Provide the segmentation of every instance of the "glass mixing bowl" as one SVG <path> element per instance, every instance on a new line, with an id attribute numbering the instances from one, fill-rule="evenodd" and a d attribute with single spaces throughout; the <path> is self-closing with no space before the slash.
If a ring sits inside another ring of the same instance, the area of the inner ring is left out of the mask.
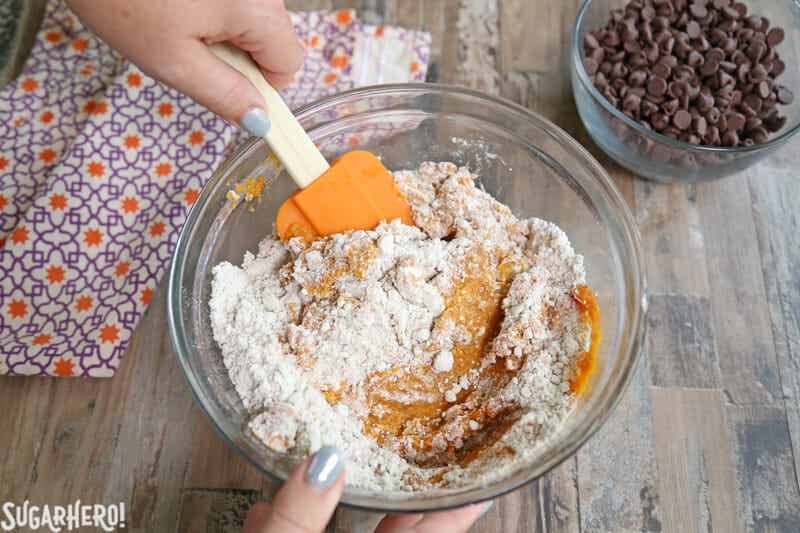
<path id="1" fill-rule="evenodd" d="M 646 294 L 644 264 L 638 233 L 627 205 L 601 165 L 573 139 L 550 122 L 520 106 L 476 92 L 457 88 L 423 84 L 379 86 L 349 91 L 300 108 L 296 116 L 329 161 L 348 149 L 363 148 L 378 154 L 388 169 L 415 169 L 422 161 L 449 161 L 468 167 L 479 176 L 479 186 L 523 217 L 535 216 L 555 222 L 567 233 L 577 253 L 584 254 L 588 282 L 594 290 L 601 315 L 602 338 L 598 351 L 598 367 L 558 433 L 541 447 L 534 460 L 502 480 L 487 485 L 476 479 L 472 485 L 460 489 L 406 493 L 384 493 L 347 487 L 341 500 L 343 504 L 381 512 L 420 512 L 462 505 L 494 497 L 535 479 L 570 455 L 603 423 L 623 393 L 637 362 L 643 335 Z M 213 339 L 208 306 L 213 266 L 224 260 L 240 265 L 245 251 L 256 252 L 259 241 L 272 230 L 277 208 L 295 187 L 291 179 L 277 168 L 264 140 L 254 138 L 239 148 L 217 170 L 196 199 L 180 234 L 169 274 L 168 303 L 169 324 L 177 359 L 199 406 L 223 438 L 259 471 L 286 480 L 293 466 L 285 456 L 268 450 L 245 430 L 248 415 L 226 371 L 219 348 Z M 240 201 L 233 209 L 226 193 L 247 177 L 263 176 L 268 184 L 260 200 Z"/>
<path id="2" fill-rule="evenodd" d="M 591 82 L 582 64 L 584 56 L 584 36 L 594 29 L 603 27 L 608 23 L 611 9 L 624 8 L 630 0 L 586 0 L 579 12 L 573 30 L 570 61 L 573 96 L 583 124 L 596 144 L 617 162 L 641 177 L 662 182 L 702 182 L 724 177 L 747 168 L 778 149 L 800 130 L 800 23 L 800 0 L 744 1 L 751 13 L 768 18 L 772 25 L 785 29 L 785 40 L 776 48 L 787 68 L 776 81 L 792 90 L 795 96 L 793 104 L 779 107 L 781 113 L 787 117 L 787 124 L 765 142 L 746 147 L 722 147 L 700 146 L 667 137 L 646 128 L 625 115 L 606 100 Z"/>

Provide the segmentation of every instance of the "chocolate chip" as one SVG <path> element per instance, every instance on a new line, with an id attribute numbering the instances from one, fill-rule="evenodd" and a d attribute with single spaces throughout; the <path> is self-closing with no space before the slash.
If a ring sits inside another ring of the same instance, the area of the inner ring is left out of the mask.
<path id="1" fill-rule="evenodd" d="M 726 54 L 723 50 L 717 47 L 714 47 L 707 51 L 705 55 L 706 59 L 712 59 L 718 62 L 722 62 L 725 58 Z"/>
<path id="2" fill-rule="evenodd" d="M 632 111 L 635 115 L 639 114 L 640 106 L 641 102 L 641 98 L 633 94 L 627 94 L 624 98 L 622 104 L 622 109 L 626 111 Z"/>
<path id="3" fill-rule="evenodd" d="M 692 124 L 692 130 L 696 133 L 702 137 L 706 134 L 708 126 L 707 122 L 705 117 L 700 116 L 693 119 Z"/>
<path id="4" fill-rule="evenodd" d="M 748 132 L 762 125 L 762 121 L 759 117 L 751 116 L 746 119 L 744 126 L 744 131 Z"/>
<path id="5" fill-rule="evenodd" d="M 721 9 L 723 16 L 730 20 L 738 20 L 741 16 L 738 10 L 734 9 L 732 6 L 728 6 Z"/>
<path id="6" fill-rule="evenodd" d="M 774 27 L 768 31 L 767 36 L 767 43 L 771 46 L 776 46 L 782 42 L 785 37 L 785 33 L 783 29 L 779 27 Z"/>
<path id="7" fill-rule="evenodd" d="M 644 86 L 647 81 L 648 77 L 647 72 L 643 69 L 636 69 L 631 72 L 628 77 L 628 82 L 630 86 L 636 88 Z"/>
<path id="8" fill-rule="evenodd" d="M 792 103 L 794 98 L 793 92 L 783 86 L 778 86 L 776 94 L 777 96 L 777 101 L 783 105 L 787 105 Z"/>
<path id="9" fill-rule="evenodd" d="M 692 50 L 689 54 L 687 58 L 687 64 L 692 67 L 696 69 L 703 65 L 705 60 L 703 54 L 696 50 Z"/>
<path id="10" fill-rule="evenodd" d="M 744 115 L 740 113 L 735 113 L 727 117 L 727 125 L 728 129 L 738 131 L 742 130 L 744 127 L 746 119 Z"/>
<path id="11" fill-rule="evenodd" d="M 686 32 L 690 38 L 694 39 L 698 38 L 701 34 L 702 30 L 698 22 L 692 19 L 686 26 Z"/>
<path id="12" fill-rule="evenodd" d="M 765 128 L 761 127 L 758 127 L 748 133 L 748 138 L 752 139 L 756 143 L 762 143 L 766 141 L 768 137 L 768 134 Z"/>
<path id="13" fill-rule="evenodd" d="M 757 114 L 761 109 L 763 104 L 763 97 L 760 98 L 757 94 L 751 94 L 744 97 L 743 104 L 747 105 L 751 109 Z"/>
<path id="14" fill-rule="evenodd" d="M 683 109 L 679 109 L 672 117 L 672 121 L 675 126 L 676 127 L 681 130 L 686 130 L 691 126 L 692 120 L 691 114 L 687 110 Z"/>
<path id="15" fill-rule="evenodd" d="M 795 98 L 792 91 L 774 80 L 787 69 L 776 48 L 786 38 L 784 29 L 770 26 L 770 20 L 756 13 L 749 14 L 745 3 L 732 0 L 630 0 L 623 8 L 612 10 L 607 24 L 588 33 L 583 38 L 584 52 L 583 67 L 594 85 L 608 101 L 628 117 L 647 128 L 686 142 L 732 146 L 760 142 L 787 122 L 775 106 L 791 104 Z M 636 146 L 651 153 L 655 146 L 640 136 Z M 686 162 L 678 155 L 672 154 L 673 161 Z"/>
<path id="16" fill-rule="evenodd" d="M 658 77 L 665 79 L 669 79 L 671 75 L 671 69 L 667 63 L 662 61 L 653 66 L 651 70 L 652 75 Z"/>
<path id="17" fill-rule="evenodd" d="M 703 65 L 699 70 L 701 74 L 705 76 L 709 76 L 715 73 L 719 69 L 719 64 L 716 60 L 712 59 L 707 59 Z"/>
<path id="18" fill-rule="evenodd" d="M 731 129 L 726 129 L 722 135 L 721 142 L 722 145 L 728 147 L 733 147 L 739 145 L 739 138 L 736 132 Z"/>
<path id="19" fill-rule="evenodd" d="M 690 12 L 692 16 L 698 19 L 703 18 L 708 14 L 708 12 L 704 4 L 698 3 L 693 3 L 690 7 Z"/>
<path id="20" fill-rule="evenodd" d="M 593 76 L 597 73 L 599 66 L 593 58 L 589 57 L 585 57 L 582 61 L 585 71 L 588 76 Z"/>
<path id="21" fill-rule="evenodd" d="M 769 120 L 766 124 L 770 132 L 776 132 L 785 126 L 787 120 L 787 116 L 779 116 L 773 118 Z"/>
<path id="22" fill-rule="evenodd" d="M 647 84 L 647 91 L 652 95 L 656 96 L 660 96 L 664 95 L 666 91 L 668 86 L 666 81 L 662 78 L 657 77 L 653 77 Z"/>
<path id="23" fill-rule="evenodd" d="M 761 64 L 757 64 L 751 71 L 748 79 L 753 83 L 758 83 L 766 79 L 768 73 L 765 67 Z"/>
<path id="24" fill-rule="evenodd" d="M 765 80 L 758 83 L 755 94 L 759 95 L 763 99 L 767 98 L 772 90 L 766 80 Z"/>
<path id="25" fill-rule="evenodd" d="M 651 121 L 653 128 L 657 131 L 661 131 L 668 126 L 669 122 L 669 118 L 666 114 L 662 113 L 656 113 L 652 115 Z"/>

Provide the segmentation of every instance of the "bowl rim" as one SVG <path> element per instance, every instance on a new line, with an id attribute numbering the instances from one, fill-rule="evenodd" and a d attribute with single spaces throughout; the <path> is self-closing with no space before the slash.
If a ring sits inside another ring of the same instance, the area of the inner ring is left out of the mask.
<path id="1" fill-rule="evenodd" d="M 606 422 L 624 395 L 641 360 L 646 329 L 648 294 L 646 266 L 639 229 L 627 202 L 607 171 L 588 150 L 566 131 L 545 117 L 528 108 L 509 100 L 476 90 L 459 86 L 427 82 L 423 83 L 399 83 L 371 85 L 352 89 L 321 98 L 297 108 L 293 113 L 300 119 L 319 108 L 328 106 L 340 100 L 356 97 L 360 95 L 379 96 L 383 93 L 418 95 L 433 92 L 442 94 L 453 93 L 490 102 L 532 120 L 534 124 L 547 126 L 549 136 L 571 150 L 571 154 L 597 179 L 591 182 L 601 189 L 625 234 L 623 240 L 632 257 L 631 289 L 640 296 L 634 303 L 630 318 L 631 327 L 620 341 L 620 349 L 628 354 L 615 381 L 618 389 L 599 414 L 584 426 L 575 428 L 571 434 L 572 440 L 548 455 L 549 459 L 541 464 L 531 475 L 520 476 L 513 482 L 503 486 L 500 480 L 491 491 L 488 486 L 472 487 L 458 494 L 431 495 L 421 499 L 402 499 L 395 502 L 373 497 L 365 498 L 357 494 L 343 493 L 339 503 L 347 507 L 373 512 L 400 513 L 415 513 L 442 510 L 473 504 L 492 499 L 515 490 L 534 481 L 574 455 Z M 274 479 L 282 482 L 286 479 L 268 470 L 247 453 L 243 448 L 223 431 L 209 412 L 213 398 L 202 399 L 196 386 L 204 382 L 182 355 L 189 343 L 184 334 L 178 331 L 178 319 L 182 290 L 179 282 L 184 276 L 182 267 L 186 260 L 185 251 L 188 245 L 188 230 L 198 218 L 200 210 L 221 180 L 240 157 L 266 141 L 262 138 L 250 138 L 229 153 L 203 186 L 200 194 L 192 206 L 178 236 L 169 269 L 167 302 L 169 330 L 176 359 L 199 408 L 215 430 L 231 448 L 256 469 Z M 439 501 L 459 496 L 466 496 L 463 502 L 445 502 Z M 475 491 L 484 491 L 479 497 L 468 498 Z M 364 504 L 356 500 L 369 500 Z"/>
<path id="2" fill-rule="evenodd" d="M 800 121 L 792 127 L 762 143 L 756 143 L 750 146 L 725 147 L 721 146 L 697 145 L 669 137 L 653 130 L 648 129 L 625 115 L 618 109 L 610 104 L 597 89 L 589 78 L 583 66 L 581 54 L 581 44 L 579 40 L 579 33 L 586 13 L 593 0 L 584 0 L 573 25 L 571 43 L 572 66 L 582 84 L 595 101 L 614 117 L 640 134 L 653 138 L 658 141 L 665 143 L 676 149 L 703 153 L 720 154 L 745 154 L 757 152 L 780 146 L 800 130 Z"/>

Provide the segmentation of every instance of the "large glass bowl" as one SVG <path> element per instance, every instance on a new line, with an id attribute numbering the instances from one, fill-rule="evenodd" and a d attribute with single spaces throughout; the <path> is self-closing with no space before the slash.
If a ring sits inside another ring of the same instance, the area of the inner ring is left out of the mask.
<path id="1" fill-rule="evenodd" d="M 646 295 L 644 266 L 638 233 L 628 207 L 603 168 L 578 143 L 553 124 L 520 106 L 465 89 L 423 84 L 380 86 L 351 91 L 305 106 L 296 115 L 329 160 L 350 148 L 365 148 L 379 155 L 389 169 L 414 169 L 423 161 L 452 161 L 479 174 L 479 185 L 522 217 L 536 216 L 555 222 L 568 234 L 577 252 L 584 255 L 588 282 L 596 293 L 602 331 L 598 368 L 557 435 L 541 447 L 534 460 L 500 481 L 485 486 L 478 478 L 471 486 L 456 490 L 398 494 L 346 488 L 341 503 L 366 509 L 393 512 L 423 511 L 452 507 L 491 498 L 531 481 L 573 453 L 604 421 L 624 391 L 634 369 L 642 342 Z M 258 242 L 271 231 L 278 206 L 295 187 L 287 175 L 277 170 L 263 139 L 247 141 L 212 176 L 191 209 L 179 237 L 169 275 L 168 302 L 169 326 L 178 361 L 199 405 L 220 435 L 258 470 L 284 480 L 293 466 L 285 457 L 266 449 L 244 429 L 249 416 L 226 372 L 219 349 L 212 336 L 208 307 L 212 267 L 223 260 L 240 265 L 245 251 L 256 252 Z M 270 183 L 260 201 L 241 202 L 233 209 L 225 194 L 244 179 L 260 175 Z"/>
<path id="2" fill-rule="evenodd" d="M 782 146 L 800 130 L 800 14 L 800 0 L 744 1 L 751 13 L 767 17 L 773 26 L 781 26 L 785 31 L 785 40 L 776 48 L 787 68 L 776 81 L 794 91 L 795 101 L 787 106 L 778 106 L 781 113 L 787 117 L 787 124 L 765 142 L 746 147 L 722 147 L 700 146 L 667 137 L 648 129 L 625 115 L 607 101 L 591 82 L 582 64 L 584 56 L 584 36 L 594 29 L 604 27 L 608 22 L 611 10 L 625 7 L 630 0 L 586 0 L 579 12 L 573 30 L 570 61 L 573 96 L 582 121 L 588 132 L 597 145 L 617 162 L 641 177 L 662 182 L 702 182 L 724 177 L 747 168 Z"/>

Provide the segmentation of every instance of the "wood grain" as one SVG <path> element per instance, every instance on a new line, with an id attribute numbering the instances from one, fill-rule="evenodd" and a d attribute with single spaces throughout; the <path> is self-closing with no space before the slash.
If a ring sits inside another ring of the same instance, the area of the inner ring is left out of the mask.
<path id="1" fill-rule="evenodd" d="M 717 390 L 652 387 L 650 392 L 652 407 L 656 456 L 659 467 L 659 493 L 671 495 L 669 504 L 662 507 L 664 531 L 670 532 L 699 531 L 741 531 L 741 525 L 735 512 L 737 500 L 731 446 L 725 420 L 724 396 Z"/>
<path id="2" fill-rule="evenodd" d="M 362 23 L 395 24 L 432 32 L 430 79 L 473 88 L 520 103 L 556 123 L 577 139 L 606 168 L 632 210 L 641 232 L 651 291 L 644 356 L 621 403 L 601 429 L 578 452 L 539 479 L 504 496 L 472 527 L 471 532 L 681 531 L 800 531 L 800 356 L 800 154 L 800 137 L 746 172 L 715 182 L 696 185 L 666 185 L 640 180 L 605 156 L 589 138 L 573 105 L 569 76 L 569 39 L 580 1 L 516 0 L 288 0 L 292 10 L 355 8 Z M 271 499 L 280 484 L 259 474 L 224 443 L 196 407 L 174 359 L 166 325 L 165 282 L 161 283 L 132 340 L 117 376 L 108 380 L 0 378 L 0 452 L 0 502 L 67 503 L 78 499 L 91 503 L 125 502 L 129 512 L 126 531 L 239 531 L 250 504 L 258 498 Z M 383 515 L 340 507 L 326 530 L 339 533 L 371 531 Z M 526 195 L 519 203 L 539 201 Z"/>

